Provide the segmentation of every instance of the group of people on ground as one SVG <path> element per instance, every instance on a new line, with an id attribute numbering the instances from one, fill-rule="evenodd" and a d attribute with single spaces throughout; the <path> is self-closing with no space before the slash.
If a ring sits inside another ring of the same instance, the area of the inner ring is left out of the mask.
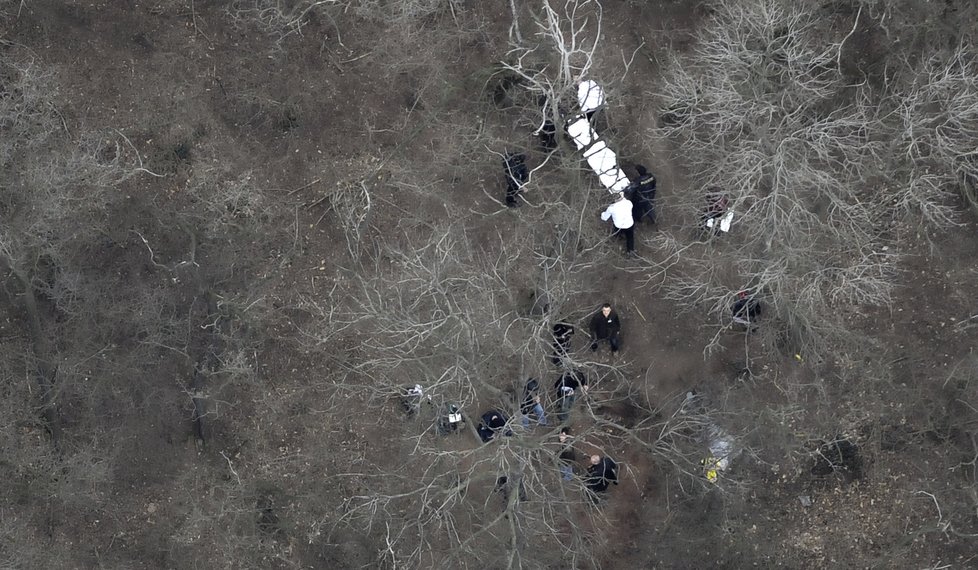
<path id="1" fill-rule="evenodd" d="M 556 455 L 562 479 L 569 480 L 573 478 L 578 457 L 570 437 L 570 428 L 567 424 L 574 403 L 588 392 L 588 376 L 581 370 L 569 367 L 567 359 L 575 329 L 572 324 L 559 320 L 553 327 L 553 363 L 561 366 L 562 370 L 555 383 L 551 411 L 561 428 L 559 435 L 560 449 Z M 613 353 L 619 351 L 621 346 L 621 321 L 610 303 L 604 303 L 590 320 L 591 350 L 596 351 L 605 341 Z M 534 420 L 538 426 L 550 426 L 550 418 L 544 405 L 540 382 L 535 378 L 529 378 L 523 387 L 520 403 L 520 425 L 528 430 Z M 589 457 L 590 462 L 584 482 L 593 500 L 611 484 L 618 484 L 617 463 L 609 457 L 594 455 Z M 499 435 L 512 436 L 509 419 L 502 411 L 494 409 L 486 412 L 481 416 L 477 431 L 482 441 L 488 443 Z M 497 490 L 508 492 L 507 477 L 501 477 L 502 485 L 497 483 Z"/>
<path id="2" fill-rule="evenodd" d="M 576 329 L 573 324 L 559 319 L 552 327 L 553 341 L 552 362 L 562 369 L 554 385 L 551 413 L 555 417 L 560 428 L 558 437 L 560 446 L 556 458 L 562 480 L 573 480 L 579 457 L 574 448 L 568 423 L 571 411 L 577 400 L 588 393 L 588 381 L 586 372 L 572 366 L 569 358 Z M 610 303 L 604 303 L 589 320 L 590 350 L 597 351 L 606 341 L 612 353 L 617 353 L 622 348 L 621 319 Z M 525 431 L 534 422 L 541 427 L 551 425 L 539 380 L 531 377 L 523 386 L 520 403 L 520 424 Z M 610 486 L 618 483 L 618 464 L 607 456 L 593 455 L 588 457 L 589 463 L 583 481 L 593 501 Z M 481 416 L 476 430 L 483 443 L 489 443 L 499 436 L 510 437 L 515 434 L 509 416 L 499 409 L 490 409 Z M 755 295 L 749 291 L 740 291 L 731 309 L 735 323 L 751 328 L 761 314 L 761 306 Z M 451 405 L 446 410 L 447 418 L 439 418 L 439 433 L 449 433 L 456 430 L 463 418 L 457 406 Z M 420 385 L 406 390 L 415 408 L 422 395 Z M 497 489 L 508 493 L 511 486 L 505 476 L 497 480 Z M 525 491 L 520 481 L 520 500 L 524 500 Z"/>
<path id="3" fill-rule="evenodd" d="M 602 211 L 600 220 L 612 222 L 613 236 L 624 238 L 626 256 L 635 252 L 635 226 L 640 223 L 656 224 L 655 204 L 657 181 L 644 165 L 636 164 L 631 175 L 626 177 L 614 154 L 598 137 L 592 126 L 594 115 L 604 104 L 604 93 L 593 81 L 581 83 L 580 101 L 583 114 L 568 122 L 567 133 L 615 198 L 614 202 Z M 577 397 L 587 393 L 587 377 L 580 370 L 565 368 L 555 383 L 554 411 L 561 428 L 559 439 L 562 447 L 557 458 L 563 480 L 572 480 L 577 457 L 570 440 L 570 428 L 565 425 Z M 606 341 L 613 354 L 621 349 L 621 321 L 609 303 L 605 303 L 590 320 L 591 350 L 595 351 Z M 525 153 L 509 152 L 503 158 L 506 180 L 506 206 L 515 208 L 521 206 L 520 195 L 530 176 Z M 701 219 L 701 228 L 713 234 L 729 231 L 733 215 L 727 196 L 716 189 L 710 189 Z M 593 455 L 584 481 L 593 498 L 618 481 L 617 465 L 611 458 Z M 550 424 L 541 396 L 539 382 L 531 377 L 524 386 L 520 408 L 522 427 L 528 429 L 533 419 L 542 427 Z M 734 323 L 745 326 L 751 331 L 762 310 L 754 295 L 747 291 L 741 291 L 731 309 Z M 553 325 L 553 363 L 563 365 L 567 363 L 575 328 L 572 324 L 561 321 Z M 482 417 L 477 431 L 484 442 L 490 442 L 497 434 L 512 435 L 506 415 L 497 410 L 489 410 Z M 557 150 L 557 128 L 549 118 L 536 133 L 545 152 Z M 520 481 L 520 500 L 525 495 Z M 502 484 L 506 488 L 507 477 L 501 477 Z M 604 162 L 615 163 L 605 169 Z"/>

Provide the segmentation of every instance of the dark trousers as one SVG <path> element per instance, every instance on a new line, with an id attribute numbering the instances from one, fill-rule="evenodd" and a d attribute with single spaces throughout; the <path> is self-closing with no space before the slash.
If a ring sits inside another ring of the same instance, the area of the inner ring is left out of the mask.
<path id="1" fill-rule="evenodd" d="M 620 348 L 620 335 L 616 333 L 611 336 L 607 338 L 595 338 L 592 342 L 591 349 L 596 351 L 601 341 L 608 341 L 610 348 L 612 352 L 617 352 Z"/>
<path id="2" fill-rule="evenodd" d="M 633 217 L 636 224 L 646 220 L 651 224 L 655 224 L 655 212 L 653 203 L 651 201 L 640 198 L 635 198 L 633 202 Z"/>
<path id="3" fill-rule="evenodd" d="M 634 231 L 635 226 L 634 223 L 631 227 L 624 229 L 615 228 L 615 235 L 624 235 L 626 242 L 626 252 L 633 252 L 635 248 Z"/>

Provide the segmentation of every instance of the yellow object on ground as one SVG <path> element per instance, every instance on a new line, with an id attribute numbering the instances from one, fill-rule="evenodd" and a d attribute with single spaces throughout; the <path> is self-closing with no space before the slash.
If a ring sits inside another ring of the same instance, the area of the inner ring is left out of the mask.
<path id="1" fill-rule="evenodd" d="M 701 462 L 705 467 L 705 475 L 708 481 L 712 483 L 717 483 L 718 479 L 719 465 L 721 461 L 716 458 L 711 456 L 706 458 Z"/>

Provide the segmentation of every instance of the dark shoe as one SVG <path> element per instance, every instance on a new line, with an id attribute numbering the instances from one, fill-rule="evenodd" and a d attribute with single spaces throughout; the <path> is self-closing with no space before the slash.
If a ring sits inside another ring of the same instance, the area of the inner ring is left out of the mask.
<path id="1" fill-rule="evenodd" d="M 598 348 L 598 344 L 596 343 L 592 343 L 590 348 L 592 352 L 597 350 Z"/>

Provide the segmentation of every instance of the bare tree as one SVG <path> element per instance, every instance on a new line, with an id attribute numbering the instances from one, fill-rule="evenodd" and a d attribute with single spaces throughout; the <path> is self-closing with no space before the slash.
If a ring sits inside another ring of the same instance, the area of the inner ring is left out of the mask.
<path id="1" fill-rule="evenodd" d="M 667 285 L 669 297 L 693 304 L 706 302 L 726 327 L 735 292 L 745 288 L 761 294 L 781 323 L 791 350 L 818 359 L 825 351 L 824 341 L 847 330 L 836 318 L 839 306 L 888 305 L 898 256 L 887 248 L 882 231 L 889 214 L 887 205 L 872 193 L 883 188 L 873 181 L 878 158 L 884 151 L 885 122 L 872 102 L 868 86 L 849 86 L 836 70 L 838 45 L 824 46 L 816 18 L 803 6 L 772 0 L 758 3 L 720 2 L 688 59 L 674 62 L 661 92 L 663 107 L 661 134 L 676 141 L 693 168 L 696 190 L 679 200 L 678 209 L 685 227 L 700 226 L 709 192 L 726 194 L 737 217 L 732 233 L 716 240 L 706 228 L 693 239 L 704 243 L 690 247 L 688 238 L 666 234 L 654 240 L 673 265 L 684 268 Z M 934 196 L 915 195 L 930 208 L 942 211 Z"/>

